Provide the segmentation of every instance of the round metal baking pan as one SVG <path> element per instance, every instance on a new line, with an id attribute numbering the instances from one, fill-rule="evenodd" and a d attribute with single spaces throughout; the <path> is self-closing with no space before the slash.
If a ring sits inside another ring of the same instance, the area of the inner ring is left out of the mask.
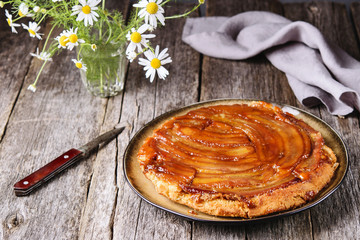
<path id="1" fill-rule="evenodd" d="M 198 221 L 216 223 L 241 223 L 259 221 L 276 218 L 293 214 L 306 210 L 320 203 L 334 192 L 339 186 L 343 180 L 347 172 L 348 166 L 348 153 L 345 144 L 338 133 L 332 127 L 322 120 L 312 114 L 298 108 L 286 105 L 271 103 L 277 106 L 301 119 L 321 133 L 325 140 L 326 145 L 330 147 L 336 154 L 339 165 L 334 176 L 328 185 L 323 189 L 319 193 L 314 199 L 297 208 L 269 215 L 248 219 L 244 218 L 222 217 L 213 216 L 196 211 L 184 205 L 176 203 L 157 193 L 152 182 L 145 177 L 140 168 L 137 159 L 137 154 L 140 148 L 147 137 L 151 136 L 154 130 L 171 118 L 176 116 L 183 115 L 192 110 L 203 107 L 215 105 L 222 105 L 243 104 L 255 100 L 231 99 L 219 99 L 193 104 L 165 113 L 146 124 L 143 128 L 138 131 L 131 140 L 125 152 L 123 162 L 123 168 L 125 176 L 131 188 L 143 199 L 154 206 L 177 215 L 191 220 Z"/>

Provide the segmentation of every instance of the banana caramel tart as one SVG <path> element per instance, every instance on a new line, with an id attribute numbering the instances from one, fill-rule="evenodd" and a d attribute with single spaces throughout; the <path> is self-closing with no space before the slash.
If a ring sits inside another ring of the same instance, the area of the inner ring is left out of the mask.
<path id="1" fill-rule="evenodd" d="M 184 115 L 171 118 L 152 133 L 154 134 L 146 139 L 137 156 L 141 168 L 146 177 L 155 185 L 156 191 L 174 201 L 188 206 L 196 210 L 213 215 L 249 218 L 265 215 L 298 207 L 315 197 L 318 193 L 331 179 L 338 165 L 335 155 L 331 149 L 324 144 L 324 140 L 320 133 L 301 120 L 273 105 L 263 102 L 252 102 L 247 104 L 219 105 L 204 107 L 191 111 Z"/>

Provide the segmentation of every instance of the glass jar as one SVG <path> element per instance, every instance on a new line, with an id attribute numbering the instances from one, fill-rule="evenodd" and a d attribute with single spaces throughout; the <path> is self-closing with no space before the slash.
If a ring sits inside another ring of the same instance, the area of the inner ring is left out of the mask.
<path id="1" fill-rule="evenodd" d="M 97 45 L 95 49 L 88 44 L 77 49 L 80 58 L 82 62 L 87 67 L 86 71 L 82 70 L 80 72 L 82 81 L 89 92 L 96 96 L 103 97 L 109 97 L 117 95 L 123 90 L 124 86 L 125 75 L 128 63 L 125 52 L 126 46 L 124 42 L 122 45 L 117 44 L 108 43 L 101 45 Z"/>

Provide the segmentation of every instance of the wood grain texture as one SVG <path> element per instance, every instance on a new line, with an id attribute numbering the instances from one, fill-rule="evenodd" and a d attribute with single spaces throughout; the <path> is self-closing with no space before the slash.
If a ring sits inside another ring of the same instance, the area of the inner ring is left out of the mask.
<path id="1" fill-rule="evenodd" d="M 19 34 L 12 34 L 6 22 L 1 17 L 0 30 L 0 136 L 0 239 L 207 239 L 315 239 L 359 239 L 360 233 L 360 164 L 358 160 L 360 140 L 359 113 L 355 112 L 343 119 L 330 115 L 323 106 L 310 109 L 303 106 L 297 101 L 288 84 L 285 75 L 270 64 L 263 55 L 241 61 L 228 61 L 202 56 L 181 41 L 181 36 L 184 19 L 166 21 L 166 27 L 156 30 L 155 44 L 159 44 L 162 49 L 167 47 L 174 63 L 165 66 L 171 73 L 165 81 L 157 79 L 152 83 L 145 79 L 145 73 L 136 61 L 129 65 L 124 92 L 118 96 L 108 99 L 93 98 L 82 85 L 79 74 L 71 61 L 75 52 L 65 52 L 56 57 L 44 70 L 35 94 L 26 90 L 41 66 L 41 62 L 30 57 L 29 52 L 34 52 L 42 43 L 28 37 L 28 32 L 19 29 Z M 344 182 L 334 194 L 314 208 L 295 215 L 253 224 L 229 226 L 205 224 L 186 220 L 152 206 L 139 198 L 128 185 L 123 174 L 123 156 L 130 139 L 145 124 L 164 112 L 202 100 L 208 100 L 217 98 L 251 98 L 293 105 L 319 116 L 340 132 L 348 147 L 350 156 L 350 169 Z M 265 10 L 283 15 L 292 20 L 303 20 L 314 24 L 334 43 L 359 60 L 360 18 L 360 2 L 351 4 L 352 25 L 344 5 L 326 2 L 280 4 L 277 0 L 230 0 L 224 1 L 208 0 L 206 12 L 208 16 L 222 15 L 229 16 L 249 10 Z M 27 197 L 16 198 L 11 187 L 15 182 L 42 166 L 69 148 L 80 146 L 100 134 L 119 124 L 128 126 L 121 135 L 93 155 L 77 164 Z M 128 0 L 106 0 L 106 7 L 120 9 L 126 17 L 131 6 Z M 182 12 L 194 5 L 178 4 L 165 9 L 167 15 Z"/>
<path id="2" fill-rule="evenodd" d="M 201 100 L 205 100 L 217 98 L 227 98 L 232 97 L 256 99 L 260 99 L 268 101 L 274 101 L 279 103 L 296 104 L 296 99 L 290 90 L 285 76 L 268 62 L 263 54 L 244 61 L 234 61 L 211 58 L 204 56 L 201 92 Z M 218 1 L 208 1 L 207 12 L 207 16 L 218 15 L 224 15 L 224 13 L 231 16 L 246 11 L 258 10 L 271 11 L 280 14 L 282 13 L 282 8 L 280 3 L 276 1 L 229 1 L 225 4 Z"/>
<path id="3" fill-rule="evenodd" d="M 359 113 L 357 112 L 350 115 L 343 119 L 338 118 L 329 114 L 324 106 L 319 107 L 321 118 L 339 131 L 348 147 L 350 158 L 350 169 L 343 183 L 335 193 L 319 205 L 311 210 L 311 217 L 313 229 L 314 239 L 358 239 L 360 235 L 359 222 L 359 200 L 360 196 L 359 187 L 359 162 L 356 156 L 359 156 Z M 316 26 L 328 39 L 342 48 L 355 58 L 359 59 L 359 50 L 358 46 L 351 22 L 346 10 L 345 5 L 336 3 L 326 2 L 314 2 L 312 3 L 286 4 L 284 6 L 285 16 L 293 20 L 301 20 L 306 21 Z"/>
<path id="4" fill-rule="evenodd" d="M 184 23 L 184 19 L 178 20 L 170 20 L 166 22 L 166 28 L 160 28 L 154 33 L 158 36 L 152 42 L 154 45 L 159 44 L 162 49 L 169 48 L 169 53 L 173 61 L 170 65 L 165 65 L 170 73 L 166 80 L 157 79 L 152 84 L 144 77 L 144 73 L 139 65 L 131 64 L 128 76 L 124 98 L 122 117 L 121 121 L 130 123 L 133 127 L 129 135 L 133 136 L 138 129 L 156 116 L 172 109 L 183 106 L 190 103 L 196 102 L 198 98 L 197 94 L 199 67 L 200 59 L 199 54 L 181 42 L 181 31 L 177 31 Z M 164 211 L 158 209 L 143 201 L 131 191 L 127 184 L 123 187 L 124 182 L 123 178 L 118 178 L 121 179 L 119 186 L 120 186 L 114 224 L 114 239 L 191 239 L 191 224 L 187 221 Z M 192 5 L 176 5 L 165 9 L 166 13 L 170 15 L 183 12 Z M 118 148 L 123 150 L 119 153 L 120 159 L 122 157 L 126 146 L 123 141 L 127 142 L 131 139 L 123 139 L 122 146 Z M 122 172 L 122 163 L 119 162 L 118 173 Z"/>
<path id="5" fill-rule="evenodd" d="M 275 68 L 266 60 L 264 56 L 260 55 L 248 60 L 242 61 L 229 61 L 204 57 L 201 93 L 201 100 L 228 97 L 232 97 L 258 99 L 280 103 L 285 103 L 303 108 L 296 99 L 287 82 L 285 75 Z M 261 223 L 261 229 L 258 224 L 250 224 L 245 227 L 243 226 L 236 228 L 228 228 L 221 226 L 210 227 L 199 223 L 194 223 L 194 235 L 195 239 L 216 239 L 221 237 L 230 238 L 236 237 L 240 238 L 244 237 L 258 239 L 266 235 L 268 239 L 298 239 L 296 238 L 308 239 L 312 238 L 310 215 L 309 211 L 307 211 L 296 215 L 269 222 Z M 243 11 L 254 10 L 265 10 L 277 13 L 282 15 L 282 7 L 277 1 L 235 1 L 224 4 L 217 1 L 208 1 L 207 15 L 223 15 L 224 11 L 228 15 L 233 15 Z M 311 110 L 319 115 L 317 109 Z M 220 78 L 221 84 L 217 84 Z"/>
<path id="6" fill-rule="evenodd" d="M 356 31 L 357 39 L 359 42 L 360 30 L 360 2 L 353 2 L 350 6 L 350 12 L 352 19 L 352 23 L 353 21 Z"/>
<path id="7" fill-rule="evenodd" d="M 262 54 L 253 58 L 242 61 L 231 61 L 204 57 L 202 73 L 201 92 L 201 100 L 205 100 L 217 98 L 234 98 L 259 99 L 272 102 L 288 104 L 298 106 L 300 105 L 296 99 L 289 86 L 285 75 L 270 64 Z M 193 235 L 196 239 L 242 238 L 259 239 L 264 236 L 268 239 L 312 239 L 310 216 L 308 211 L 296 215 L 257 224 L 249 224 L 245 226 L 232 227 L 216 226 L 210 226 L 194 222 Z M 223 15 L 224 11 L 229 16 L 245 11 L 256 10 L 264 10 L 282 14 L 283 11 L 280 3 L 276 1 L 227 1 L 226 5 L 218 1 L 208 1 L 207 15 Z"/>
<path id="8" fill-rule="evenodd" d="M 78 237 L 79 221 L 87 192 L 88 184 L 91 173 L 92 157 L 79 163 L 39 189 L 28 197 L 16 198 L 11 187 L 16 181 L 36 170 L 68 149 L 74 147 L 80 146 L 99 134 L 99 128 L 104 116 L 104 105 L 106 101 L 91 96 L 82 85 L 79 73 L 74 67 L 71 61 L 74 56 L 74 52 L 63 52 L 44 68 L 36 94 L 26 90 L 27 86 L 34 81 L 34 77 L 42 64 L 37 58 L 32 61 L 16 105 L 10 118 L 0 151 L 0 188 L 2 193 L 0 199 L 2 206 L 0 210 L 0 218 L 2 222 L 0 231 L 3 239 L 73 239 Z"/>
<path id="9" fill-rule="evenodd" d="M 115 215 L 115 209 L 117 201 L 117 196 L 119 188 L 118 181 L 118 171 L 117 167 L 118 163 L 119 153 L 118 145 L 117 141 L 112 141 L 103 148 L 100 148 L 93 163 L 93 171 L 89 183 L 89 188 L 83 213 L 81 217 L 79 233 L 79 239 L 113 239 L 113 227 Z M 105 132 L 110 129 L 119 124 L 122 107 L 123 92 L 119 95 L 112 98 L 106 99 L 106 104 L 104 107 L 105 115 L 101 122 L 97 123 L 101 126 L 101 132 Z M 116 9 L 122 12 L 124 17 L 128 15 L 129 1 L 127 0 L 123 0 L 119 1 L 107 1 L 105 6 L 109 9 Z M 121 134 L 126 136 L 126 130 Z"/>
<path id="10" fill-rule="evenodd" d="M 5 18 L 1 16 L 0 21 L 0 80 L 1 84 L 0 99 L 0 142 L 2 138 L 11 113 L 17 99 L 20 90 L 32 59 L 29 53 L 34 52 L 37 44 L 38 44 L 38 40 L 34 39 L 29 40 L 28 44 L 23 44 L 23 39 L 28 38 L 28 33 L 20 28 L 18 28 L 18 34 L 11 32 L 11 29 L 8 25 Z M 0 15 L 5 17 L 5 13 L 4 9 L 0 9 Z"/>

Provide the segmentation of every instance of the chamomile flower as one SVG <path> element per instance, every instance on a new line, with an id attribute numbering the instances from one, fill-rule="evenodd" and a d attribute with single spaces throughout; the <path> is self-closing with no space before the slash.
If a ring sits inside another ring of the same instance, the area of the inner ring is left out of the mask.
<path id="1" fill-rule="evenodd" d="M 27 5 L 25 5 L 27 4 L 23 2 L 19 5 L 19 9 L 18 13 L 20 17 L 31 17 L 34 15 L 29 13 L 29 9 Z"/>
<path id="2" fill-rule="evenodd" d="M 33 9 L 34 12 L 36 13 L 40 11 L 40 7 L 39 6 L 35 6 Z"/>
<path id="3" fill-rule="evenodd" d="M 66 35 L 67 31 L 65 30 L 61 33 L 59 33 L 61 34 L 54 39 L 58 41 L 58 48 L 63 48 L 64 50 L 67 46 L 65 45 L 69 42 L 69 38 Z"/>
<path id="4" fill-rule="evenodd" d="M 29 85 L 27 89 L 33 92 L 37 91 L 36 90 L 36 85 L 34 84 L 30 84 L 32 85 Z"/>
<path id="5" fill-rule="evenodd" d="M 84 43 L 85 41 L 81 39 L 78 38 L 77 33 L 78 28 L 77 27 L 74 31 L 72 28 L 66 32 L 65 35 L 68 39 L 68 43 L 67 41 L 66 45 L 69 50 L 72 50 L 74 47 L 79 45 L 79 43 Z"/>
<path id="6" fill-rule="evenodd" d="M 147 79 L 148 78 L 150 77 L 150 82 L 153 82 L 156 73 L 157 73 L 160 79 L 165 79 L 165 77 L 170 73 L 162 66 L 168 63 L 171 63 L 172 61 L 167 52 L 168 49 L 166 48 L 159 53 L 159 46 L 157 45 L 155 50 L 155 54 L 151 51 L 149 50 L 143 53 L 147 57 L 147 59 L 141 58 L 139 60 L 139 64 L 143 66 L 146 73 L 145 75 Z"/>
<path id="7" fill-rule="evenodd" d="M 91 49 L 95 52 L 97 48 L 97 45 L 95 44 L 91 44 Z"/>
<path id="8" fill-rule="evenodd" d="M 63 0 L 61 0 L 52 0 L 52 2 L 59 2 Z"/>
<path id="9" fill-rule="evenodd" d="M 142 18 L 144 17 L 146 25 L 147 24 L 149 24 L 155 28 L 157 27 L 157 20 L 159 20 L 162 25 L 165 25 L 164 10 L 160 5 L 162 1 L 162 0 L 142 0 L 138 3 L 133 5 L 133 6 L 139 8 L 143 8 L 139 11 L 138 16 Z"/>
<path id="10" fill-rule="evenodd" d="M 153 32 L 155 29 L 153 26 L 149 25 L 147 26 L 149 26 L 148 29 L 149 32 Z"/>
<path id="11" fill-rule="evenodd" d="M 135 60 L 137 56 L 136 52 L 132 51 L 134 52 L 129 52 L 126 54 L 127 60 L 128 58 L 130 62 L 133 62 L 134 58 Z"/>
<path id="12" fill-rule="evenodd" d="M 15 28 L 15 27 L 19 27 L 20 25 L 21 24 L 13 23 L 12 19 L 12 15 L 7 11 L 9 10 L 5 10 L 5 14 L 7 18 L 8 25 L 10 26 L 13 33 L 17 33 L 16 29 Z"/>
<path id="13" fill-rule="evenodd" d="M 127 53 L 135 51 L 136 47 L 137 47 L 139 53 L 142 52 L 142 45 L 145 47 L 147 47 L 147 42 L 150 41 L 146 39 L 149 38 L 153 38 L 156 36 L 153 34 L 143 34 L 147 29 L 148 31 L 149 26 L 148 24 L 144 24 L 137 30 L 136 31 L 133 27 L 128 33 L 126 36 L 128 40 L 130 42 L 126 50 Z"/>
<path id="14" fill-rule="evenodd" d="M 76 59 L 72 59 L 72 60 L 75 64 L 75 66 L 81 70 L 85 71 L 87 70 L 86 63 L 85 65 L 82 61 L 82 59 L 78 60 Z"/>
<path id="15" fill-rule="evenodd" d="M 41 27 L 35 22 L 29 22 L 29 26 L 28 26 L 24 24 L 22 24 L 22 25 L 24 29 L 28 30 L 28 31 L 30 35 L 30 37 L 36 37 L 41 40 L 43 38 L 39 35 L 44 35 L 40 33 L 37 32 L 39 31 Z"/>
<path id="16" fill-rule="evenodd" d="M 89 25 L 93 25 L 93 21 L 97 21 L 97 17 L 99 17 L 98 13 L 94 11 L 98 9 L 97 5 L 102 1 L 100 0 L 79 0 L 79 3 L 82 5 L 76 5 L 72 7 L 72 9 L 73 13 L 70 15 L 78 15 L 76 21 L 80 21 L 84 20 L 84 24 L 86 27 L 89 23 Z"/>
<path id="17" fill-rule="evenodd" d="M 37 48 L 36 54 L 32 53 L 30 53 L 30 55 L 39 59 L 39 60 L 46 61 L 52 61 L 51 54 L 46 52 L 43 52 L 39 53 L 39 49 Z"/>

